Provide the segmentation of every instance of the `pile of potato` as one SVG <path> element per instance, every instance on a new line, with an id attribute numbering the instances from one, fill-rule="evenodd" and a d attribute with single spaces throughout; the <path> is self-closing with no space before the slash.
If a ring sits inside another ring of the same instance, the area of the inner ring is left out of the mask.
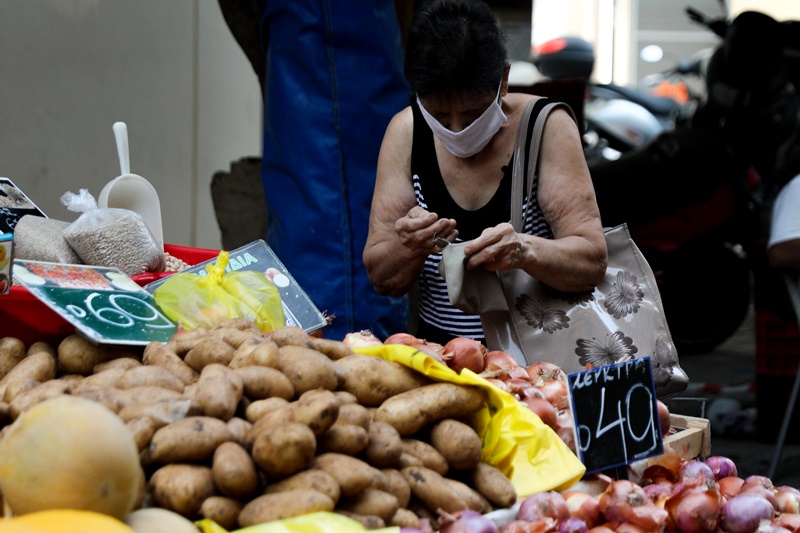
<path id="1" fill-rule="evenodd" d="M 85 397 L 105 405 L 121 417 L 135 436 L 147 477 L 141 507 L 163 507 L 191 519 L 210 518 L 228 530 L 318 511 L 332 511 L 354 518 L 372 530 L 388 526 L 419 527 L 421 517 L 429 520 L 435 529 L 440 510 L 451 513 L 469 508 L 483 513 L 513 505 L 518 498 L 513 485 L 501 471 L 481 461 L 481 439 L 464 420 L 484 406 L 484 395 L 478 388 L 434 381 L 400 364 L 358 353 L 339 341 L 314 337 L 295 327 L 285 327 L 266 337 L 247 320 L 235 319 L 208 330 L 180 331 L 168 343 L 152 342 L 140 352 L 92 345 L 76 334 L 67 338 L 55 349 L 41 342 L 27 348 L 11 336 L 0 340 L 0 417 L 7 424 L 39 401 L 65 393 Z"/>

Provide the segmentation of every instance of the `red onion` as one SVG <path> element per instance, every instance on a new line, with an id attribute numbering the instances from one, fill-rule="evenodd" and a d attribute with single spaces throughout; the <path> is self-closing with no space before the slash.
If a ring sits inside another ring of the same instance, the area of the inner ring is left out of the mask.
<path id="1" fill-rule="evenodd" d="M 553 429 L 557 429 L 557 424 L 558 414 L 555 408 L 547 400 L 532 395 L 528 396 L 523 394 L 523 397 L 519 400 L 523 403 L 535 414 L 541 419 L 543 423 Z"/>
<path id="2" fill-rule="evenodd" d="M 589 533 L 615 533 L 613 529 L 612 529 L 606 525 L 600 525 L 590 529 Z"/>
<path id="3" fill-rule="evenodd" d="M 665 510 L 653 504 L 649 499 L 642 487 L 628 480 L 615 480 L 609 486 L 604 493 L 599 496 L 600 509 L 607 522 L 629 522 L 647 531 L 659 531 L 666 522 L 668 514 Z"/>
<path id="4" fill-rule="evenodd" d="M 506 352 L 497 350 L 493 351 L 489 351 L 484 355 L 485 365 L 484 372 L 496 373 L 497 378 L 504 380 L 516 378 L 525 380 L 529 382 L 531 381 L 525 368 L 521 367 L 515 358 Z"/>
<path id="5" fill-rule="evenodd" d="M 800 513 L 782 513 L 773 519 L 773 522 L 780 526 L 788 529 L 795 532 L 800 531 Z"/>
<path id="6" fill-rule="evenodd" d="M 680 471 L 681 478 L 684 479 L 701 478 L 711 480 L 715 480 L 714 474 L 711 468 L 703 462 L 698 460 L 688 460 L 681 466 Z"/>
<path id="7" fill-rule="evenodd" d="M 710 533 L 716 531 L 719 526 L 723 502 L 722 497 L 717 489 L 702 490 L 699 486 L 688 486 L 665 501 L 665 508 L 669 514 L 670 522 L 674 525 L 674 529 L 683 533 Z"/>
<path id="8" fill-rule="evenodd" d="M 424 533 L 422 530 L 414 528 L 403 527 L 400 529 L 400 533 Z"/>
<path id="9" fill-rule="evenodd" d="M 555 519 L 547 517 L 535 522 L 531 522 L 523 520 L 515 520 L 504 525 L 500 528 L 499 533 L 546 533 L 555 532 L 557 523 Z"/>
<path id="10" fill-rule="evenodd" d="M 651 501 L 656 502 L 672 496 L 673 491 L 672 486 L 666 483 L 650 483 L 642 487 L 645 493 Z"/>
<path id="11" fill-rule="evenodd" d="M 759 525 L 756 531 L 758 533 L 793 533 L 793 531 L 788 529 L 777 523 L 773 521 L 762 520 Z"/>
<path id="12" fill-rule="evenodd" d="M 351 332 L 346 334 L 342 342 L 346 345 L 352 348 L 373 346 L 378 345 L 382 345 L 383 343 L 380 339 L 373 335 L 373 333 L 369 330 L 363 330 L 356 332 Z"/>
<path id="13" fill-rule="evenodd" d="M 597 499 L 588 493 L 581 491 L 570 490 L 563 493 L 563 495 L 567 504 L 571 517 L 581 519 L 589 529 L 601 524 L 603 519 L 602 515 L 599 508 L 599 503 Z"/>
<path id="14" fill-rule="evenodd" d="M 534 522 L 544 518 L 548 517 L 558 520 L 566 519 L 570 517 L 569 509 L 563 495 L 555 491 L 543 492 L 535 493 L 525 498 L 521 503 L 518 512 L 518 517 L 522 520 Z"/>
<path id="15" fill-rule="evenodd" d="M 439 533 L 497 533 L 497 528 L 491 520 L 485 517 L 479 512 L 471 510 L 464 510 L 451 514 L 440 512 L 440 526 Z"/>
<path id="16" fill-rule="evenodd" d="M 771 503 L 763 497 L 756 494 L 748 493 L 741 493 L 729 500 L 722 506 L 720 528 L 729 533 L 752 533 L 756 531 L 761 520 L 770 520 L 773 518 L 775 511 Z"/>
<path id="17" fill-rule="evenodd" d="M 540 381 L 558 380 L 559 381 L 567 382 L 567 374 L 557 365 L 547 361 L 539 361 L 541 362 L 534 363 L 526 367 L 526 370 L 532 382 L 535 384 Z"/>
<path id="18" fill-rule="evenodd" d="M 767 476 L 754 475 L 746 477 L 740 489 L 740 494 L 755 494 L 763 497 L 772 504 L 773 507 L 777 510 L 778 505 L 775 488 L 771 480 Z"/>
<path id="19" fill-rule="evenodd" d="M 650 533 L 649 531 L 635 524 L 624 522 L 616 525 L 616 533 Z"/>
<path id="20" fill-rule="evenodd" d="M 395 344 L 399 344 L 411 346 L 413 343 L 421 341 L 418 338 L 408 333 L 400 332 L 391 335 L 384 340 L 384 344 L 390 345 Z"/>
<path id="21" fill-rule="evenodd" d="M 570 408 L 557 410 L 556 428 L 556 432 L 561 440 L 569 447 L 572 452 L 577 454 L 575 428 L 573 415 Z"/>
<path id="22" fill-rule="evenodd" d="M 543 381 L 534 382 L 534 386 L 540 389 L 544 394 L 546 399 L 558 410 L 568 409 L 570 406 L 567 385 L 564 381 L 553 379 Z"/>
<path id="23" fill-rule="evenodd" d="M 444 362 L 443 357 L 444 347 L 440 344 L 421 339 L 418 339 L 410 345 L 419 351 L 428 355 L 439 362 Z"/>
<path id="24" fill-rule="evenodd" d="M 738 476 L 738 471 L 736 465 L 730 458 L 722 456 L 711 456 L 704 461 L 707 466 L 709 466 L 714 476 L 715 480 L 731 476 Z"/>
<path id="25" fill-rule="evenodd" d="M 657 409 L 660 425 L 661 432 L 662 436 L 668 436 L 671 428 L 671 422 L 670 413 L 666 404 L 662 401 L 657 399 Z"/>
<path id="26" fill-rule="evenodd" d="M 776 488 L 775 496 L 777 503 L 777 510 L 782 513 L 800 513 L 800 491 L 796 488 L 788 486 L 781 486 Z"/>
<path id="27" fill-rule="evenodd" d="M 582 519 L 576 518 L 567 518 L 558 522 L 557 529 L 558 533 L 588 533 L 589 528 L 588 528 L 586 523 Z"/>
<path id="28" fill-rule="evenodd" d="M 736 476 L 730 476 L 719 479 L 718 483 L 720 491 L 724 498 L 729 499 L 740 493 L 742 485 L 745 483 L 743 478 Z"/>
<path id="29" fill-rule="evenodd" d="M 466 368 L 477 374 L 483 372 L 485 365 L 484 355 L 487 353 L 486 347 L 479 341 L 472 339 L 458 337 L 445 344 L 442 358 L 448 366 L 459 374 L 465 368 Z"/>

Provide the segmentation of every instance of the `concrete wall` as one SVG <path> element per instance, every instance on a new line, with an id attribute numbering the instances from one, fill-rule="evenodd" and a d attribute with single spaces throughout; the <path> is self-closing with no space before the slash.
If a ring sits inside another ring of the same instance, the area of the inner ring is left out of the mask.
<path id="1" fill-rule="evenodd" d="M 86 187 L 96 197 L 107 182 L 121 173 L 112 126 L 117 120 L 128 123 L 131 171 L 150 180 L 160 194 L 166 243 L 215 248 L 222 246 L 209 189 L 211 177 L 216 170 L 227 170 L 232 160 L 261 153 L 261 108 L 259 88 L 255 74 L 227 28 L 215 0 L 1 0 L 0 5 L 0 175 L 10 178 L 51 218 L 70 221 L 78 216 L 61 206 L 60 195 Z"/>

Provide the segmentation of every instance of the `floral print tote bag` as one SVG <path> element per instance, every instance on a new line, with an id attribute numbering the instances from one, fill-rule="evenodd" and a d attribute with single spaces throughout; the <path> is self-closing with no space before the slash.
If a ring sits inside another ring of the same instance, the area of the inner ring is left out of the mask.
<path id="1" fill-rule="evenodd" d="M 608 265 L 605 278 L 593 291 L 582 293 L 561 293 L 541 283 L 520 269 L 498 274 L 507 310 L 482 310 L 481 317 L 488 350 L 503 350 L 516 357 L 521 364 L 527 365 L 540 361 L 548 361 L 560 365 L 568 374 L 646 356 L 650 357 L 654 381 L 659 397 L 673 396 L 687 388 L 689 378 L 679 364 L 677 351 L 670 332 L 653 272 L 624 225 L 605 229 L 608 252 Z M 541 135 L 547 115 L 558 103 L 548 104 L 538 115 L 529 141 L 527 137 L 529 110 L 534 106 L 532 101 L 520 124 L 514 160 L 511 207 L 511 224 L 520 232 L 524 214 L 522 204 L 525 175 L 535 172 Z"/>

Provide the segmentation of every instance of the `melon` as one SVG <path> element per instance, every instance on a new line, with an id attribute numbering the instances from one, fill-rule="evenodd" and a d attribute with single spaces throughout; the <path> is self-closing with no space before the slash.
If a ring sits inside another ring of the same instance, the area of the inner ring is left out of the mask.
<path id="1" fill-rule="evenodd" d="M 0 491 L 14 514 L 18 515 L 51 509 L 69 509 L 86 510 L 109 515 L 121 520 L 137 506 L 144 481 L 144 475 L 134 437 L 122 420 L 107 407 L 88 399 L 64 395 L 41 402 L 19 416 L 11 425 L 0 442 Z"/>

